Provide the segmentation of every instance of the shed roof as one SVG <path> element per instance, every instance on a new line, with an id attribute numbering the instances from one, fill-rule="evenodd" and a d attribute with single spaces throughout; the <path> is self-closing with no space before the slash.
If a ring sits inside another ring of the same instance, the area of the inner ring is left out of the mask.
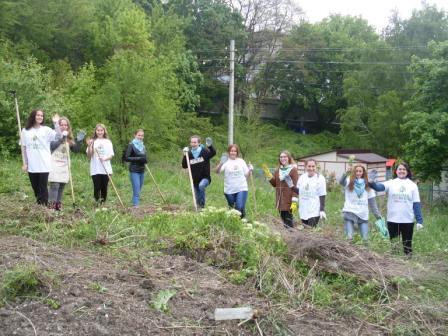
<path id="1" fill-rule="evenodd" d="M 359 154 L 354 154 L 355 156 L 355 161 L 359 161 L 367 163 L 372 163 L 387 162 L 387 158 L 385 158 L 375 153 L 357 153 Z M 349 158 L 351 154 L 338 154 L 338 156 L 346 158 Z"/>
<path id="2" fill-rule="evenodd" d="M 355 160 L 360 162 L 371 163 L 386 162 L 388 159 L 381 156 L 368 150 L 362 149 L 334 149 L 336 150 L 331 150 L 301 157 L 297 158 L 298 160 L 302 160 L 306 158 L 310 158 L 315 156 L 329 153 L 336 152 L 336 155 L 342 157 L 347 158 L 351 155 L 355 155 Z"/>

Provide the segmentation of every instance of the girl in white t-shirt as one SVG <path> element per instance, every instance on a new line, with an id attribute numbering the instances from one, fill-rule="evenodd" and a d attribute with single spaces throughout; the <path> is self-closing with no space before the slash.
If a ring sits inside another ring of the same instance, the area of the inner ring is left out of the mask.
<path id="1" fill-rule="evenodd" d="M 230 144 L 227 149 L 227 155 L 223 155 L 216 169 L 216 173 L 224 173 L 224 194 L 228 203 L 229 207 L 234 208 L 240 212 L 241 212 L 241 218 L 245 218 L 245 206 L 248 194 L 248 189 L 247 178 L 251 173 L 253 169 L 252 165 L 247 165 L 245 161 L 239 157 L 240 153 L 239 148 L 236 144 Z"/>
<path id="2" fill-rule="evenodd" d="M 312 227 L 316 227 L 320 219 L 326 219 L 325 208 L 326 186 L 326 181 L 324 177 L 316 171 L 316 162 L 314 159 L 310 159 L 305 162 L 306 172 L 299 177 L 297 184 L 297 188 L 299 203 L 299 212 L 301 220 L 303 224 Z"/>
<path id="3" fill-rule="evenodd" d="M 418 186 L 411 180 L 412 176 L 409 166 L 403 162 L 397 165 L 394 171 L 394 179 L 381 183 L 370 183 L 370 186 L 377 191 L 385 191 L 388 197 L 387 206 L 387 224 L 391 241 L 398 239 L 401 235 L 404 252 L 407 256 L 412 254 L 412 243 L 414 224 L 415 219 L 417 223 L 417 230 L 423 229 L 423 221 Z"/>
<path id="4" fill-rule="evenodd" d="M 48 189 L 47 185 L 49 173 L 52 170 L 51 161 L 50 142 L 55 139 L 56 133 L 54 130 L 44 125 L 44 111 L 36 109 L 32 111 L 28 118 L 25 128 L 21 131 L 21 143 L 24 162 L 22 169 L 27 172 L 38 204 L 47 205 L 48 203 Z"/>
<path id="5" fill-rule="evenodd" d="M 370 187 L 368 183 L 368 178 L 366 169 L 360 165 L 355 165 L 350 174 L 350 178 L 347 178 L 347 174 L 344 174 L 339 182 L 344 187 L 345 193 L 345 199 L 344 206 L 342 210 L 343 213 L 345 234 L 349 240 L 353 240 L 354 229 L 354 225 L 357 224 L 362 238 L 366 243 L 368 238 L 368 230 L 369 208 L 370 208 L 377 219 L 381 218 L 375 199 L 375 192 Z"/>
<path id="6" fill-rule="evenodd" d="M 101 124 L 97 124 L 92 138 L 87 140 L 87 154 L 90 159 L 90 174 L 92 178 L 94 190 L 94 197 L 96 201 L 101 203 L 106 201 L 109 177 L 112 173 L 111 159 L 113 158 L 114 154 L 112 142 L 110 140 L 105 125 Z"/>

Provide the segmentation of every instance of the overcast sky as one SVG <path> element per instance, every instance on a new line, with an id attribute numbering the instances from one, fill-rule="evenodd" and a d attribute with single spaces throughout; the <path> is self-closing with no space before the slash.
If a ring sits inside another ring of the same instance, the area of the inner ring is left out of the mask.
<path id="1" fill-rule="evenodd" d="M 295 0 L 304 11 L 307 20 L 313 23 L 321 20 L 331 14 L 341 14 L 346 15 L 361 16 L 371 24 L 375 26 L 379 33 L 387 25 L 388 19 L 391 15 L 392 10 L 397 9 L 401 18 L 409 18 L 413 9 L 420 9 L 422 0 L 333 0 Z M 448 10 L 448 0 L 429 0 L 427 3 L 436 5 L 438 9 Z"/>

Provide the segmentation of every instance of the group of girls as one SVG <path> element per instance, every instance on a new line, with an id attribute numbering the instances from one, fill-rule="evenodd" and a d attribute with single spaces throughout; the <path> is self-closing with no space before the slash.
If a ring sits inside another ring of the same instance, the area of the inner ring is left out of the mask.
<path id="1" fill-rule="evenodd" d="M 81 143 L 74 139 L 69 120 L 65 117 L 60 117 L 56 115 L 53 117 L 54 129 L 44 125 L 44 111 L 36 109 L 32 111 L 27 120 L 25 127 L 21 133 L 21 142 L 23 158 L 23 170 L 27 172 L 38 204 L 44 205 L 55 210 L 62 210 L 62 197 L 64 189 L 70 178 L 70 165 L 69 151 L 79 152 Z M 92 137 L 86 140 L 87 148 L 86 152 L 90 160 L 90 174 L 93 182 L 94 196 L 95 200 L 100 203 L 105 202 L 107 198 L 109 176 L 113 173 L 111 163 L 114 153 L 113 147 L 106 128 L 103 124 L 97 124 Z M 135 138 L 129 144 L 125 154 L 125 161 L 130 162 L 129 170 L 133 189 L 133 205 L 138 206 L 140 193 L 143 182 L 144 167 L 147 161 L 145 147 L 143 143 L 144 133 L 140 128 L 135 134 Z"/>
<path id="2" fill-rule="evenodd" d="M 368 240 L 368 230 L 369 208 L 377 219 L 381 218 L 375 199 L 375 191 L 385 191 L 388 197 L 387 206 L 387 225 L 391 241 L 401 236 L 404 248 L 404 253 L 408 255 L 412 253 L 412 241 L 415 218 L 417 222 L 417 229 L 424 227 L 417 185 L 411 180 L 412 176 L 409 167 L 406 163 L 399 163 L 394 172 L 395 179 L 380 183 L 369 181 L 366 169 L 361 165 L 355 165 L 351 171 L 343 175 L 339 182 L 344 189 L 345 201 L 342 209 L 345 233 L 349 241 L 353 239 L 356 224 L 364 241 Z M 24 163 L 23 170 L 27 171 L 38 204 L 46 205 L 56 210 L 61 210 L 63 190 L 70 178 L 69 151 L 79 151 L 80 144 L 74 140 L 69 120 L 64 117 L 55 116 L 53 120 L 55 129 L 44 126 L 44 111 L 33 109 L 21 134 L 21 140 Z M 289 151 L 282 151 L 279 155 L 277 168 L 273 175 L 267 166 L 263 168 L 266 176 L 276 192 L 276 207 L 285 226 L 289 228 L 295 227 L 293 215 L 299 206 L 300 220 L 305 227 L 316 227 L 320 219 L 326 219 L 325 207 L 326 187 L 325 178 L 317 172 L 315 160 L 311 159 L 305 162 L 305 173 L 299 176 L 297 167 Z M 245 162 L 240 156 L 240 149 L 235 143 L 227 147 L 227 154 L 223 155 L 215 171 L 224 174 L 224 194 L 229 206 L 238 210 L 244 218 L 248 191 L 247 177 L 253 172 L 253 166 Z M 96 124 L 93 136 L 86 141 L 95 200 L 100 203 L 105 202 L 107 198 L 108 184 L 112 172 L 111 160 L 115 154 L 106 128 L 103 124 Z M 191 148 L 185 147 L 182 167 L 191 170 L 197 205 L 200 209 L 205 206 L 205 189 L 211 183 L 210 170 L 210 160 L 216 153 L 210 138 L 206 138 L 206 146 L 202 145 L 200 137 L 195 135 L 190 138 Z M 134 207 L 138 207 L 143 184 L 147 155 L 144 143 L 144 130 L 138 129 L 126 149 L 123 159 L 129 163 L 130 178 L 133 190 L 132 203 Z"/>
<path id="3" fill-rule="evenodd" d="M 368 234 L 369 207 L 377 220 L 382 218 L 375 200 L 375 191 L 385 191 L 387 196 L 387 226 L 390 238 L 393 243 L 401 237 L 405 255 L 412 255 L 412 242 L 415 220 L 417 230 L 423 229 L 423 220 L 418 187 L 412 180 L 412 176 L 409 166 L 402 161 L 394 168 L 394 179 L 382 183 L 369 181 L 366 168 L 361 165 L 356 165 L 348 172 L 343 175 L 339 182 L 344 189 L 345 201 L 342 209 L 345 233 L 349 241 L 353 239 L 355 225 L 358 226 L 362 239 L 367 242 Z M 265 176 L 276 190 L 276 205 L 285 227 L 293 227 L 293 214 L 297 208 L 297 200 L 299 204 L 299 211 L 302 224 L 306 227 L 315 227 L 321 219 L 326 219 L 325 206 L 326 185 L 325 178 L 316 171 L 316 161 L 312 159 L 305 162 L 305 173 L 298 178 L 297 166 L 288 151 L 282 151 L 279 156 L 278 167 L 273 174 L 265 166 Z"/>
<path id="4" fill-rule="evenodd" d="M 68 155 L 69 150 L 79 150 L 79 146 L 75 143 L 68 118 L 54 116 L 53 121 L 56 129 L 44 126 L 44 113 L 40 110 L 33 110 L 27 120 L 25 127 L 21 133 L 21 140 L 23 163 L 22 169 L 27 172 L 38 204 L 47 205 L 51 208 L 57 210 L 61 210 L 62 206 L 62 196 L 65 185 L 69 182 Z M 48 182 L 50 185 L 50 193 L 48 190 Z"/>

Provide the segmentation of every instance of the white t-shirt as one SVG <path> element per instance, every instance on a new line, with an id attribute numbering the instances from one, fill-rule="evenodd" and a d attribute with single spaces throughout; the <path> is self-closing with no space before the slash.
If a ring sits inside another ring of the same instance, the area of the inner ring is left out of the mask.
<path id="1" fill-rule="evenodd" d="M 229 158 L 220 168 L 220 173 L 224 171 L 224 193 L 228 194 L 232 194 L 237 193 L 241 191 L 247 191 L 248 187 L 246 178 L 246 174 L 248 174 L 249 170 L 245 161 L 241 158 L 237 158 L 233 160 Z"/>
<path id="2" fill-rule="evenodd" d="M 359 198 L 354 189 L 353 191 L 348 190 L 349 179 L 348 177 L 346 180 L 345 195 L 345 199 L 344 206 L 342 210 L 344 212 L 349 212 L 354 214 L 360 218 L 364 220 L 368 220 L 369 214 L 368 199 L 376 197 L 375 191 L 371 189 L 369 191 L 365 190 L 365 192 Z"/>
<path id="3" fill-rule="evenodd" d="M 315 174 L 310 178 L 307 173 L 300 175 L 297 183 L 297 187 L 299 190 L 299 207 L 300 219 L 307 220 L 313 217 L 318 217 L 320 212 L 320 205 L 319 196 L 326 196 L 326 182 L 324 177 L 320 174 Z"/>
<path id="4" fill-rule="evenodd" d="M 414 221 L 413 202 L 420 202 L 418 187 L 415 183 L 407 178 L 403 179 L 395 178 L 395 179 L 384 182 L 385 190 L 388 196 L 387 207 L 387 221 L 398 223 L 413 223 Z"/>
<path id="5" fill-rule="evenodd" d="M 109 157 L 114 155 L 113 147 L 112 143 L 109 139 L 99 138 L 94 141 L 93 149 L 95 149 L 90 162 L 90 175 L 106 175 L 104 167 L 106 168 L 108 174 L 112 174 L 112 168 L 110 160 L 104 161 L 101 163 L 98 156 L 103 157 Z"/>
<path id="6" fill-rule="evenodd" d="M 41 126 L 37 128 L 32 127 L 29 130 L 23 129 L 21 135 L 22 140 L 21 145 L 25 147 L 25 153 L 28 164 L 28 172 L 33 173 L 43 173 L 50 172 L 52 168 L 51 159 L 50 142 L 55 139 L 56 133 L 54 130 L 46 126 Z"/>

